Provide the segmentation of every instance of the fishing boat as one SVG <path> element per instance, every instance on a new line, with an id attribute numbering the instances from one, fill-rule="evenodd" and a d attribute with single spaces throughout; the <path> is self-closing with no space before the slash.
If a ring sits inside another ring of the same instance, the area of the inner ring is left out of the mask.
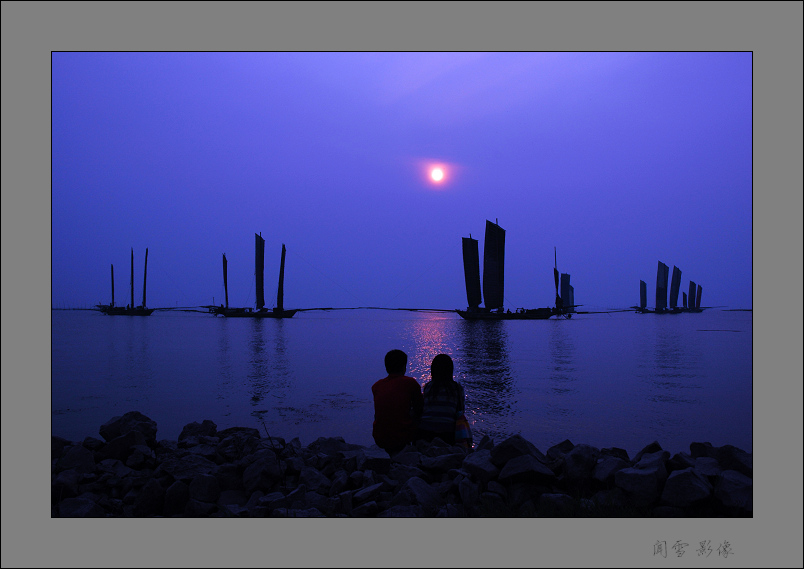
<path id="1" fill-rule="evenodd" d="M 655 297 L 655 305 L 654 309 L 647 308 L 647 304 L 646 283 L 640 279 L 640 305 L 631 307 L 638 313 L 669 314 L 679 314 L 685 310 L 677 305 L 681 279 L 681 271 L 674 264 L 673 268 L 672 279 L 670 282 L 669 307 L 668 304 L 668 289 L 669 267 L 659 260 L 658 262 Z M 686 305 L 686 294 L 683 301 Z"/>
<path id="2" fill-rule="evenodd" d="M 685 305 L 682 310 L 685 312 L 700 313 L 707 307 L 701 307 L 700 305 L 702 293 L 702 286 L 690 280 L 689 289 L 689 296 L 685 295 Z"/>
<path id="3" fill-rule="evenodd" d="M 264 251 L 265 241 L 260 234 L 255 234 L 255 267 L 256 289 L 256 310 L 250 307 L 238 308 L 230 308 L 228 301 L 227 264 L 225 253 L 223 255 L 223 272 L 225 295 L 225 305 L 209 307 L 210 312 L 217 316 L 232 317 L 267 318 L 291 318 L 299 309 L 285 310 L 283 304 L 283 288 L 286 247 L 282 244 L 277 301 L 277 306 L 272 309 L 265 309 L 264 290 Z"/>
<path id="4" fill-rule="evenodd" d="M 564 309 L 560 306 L 530 309 L 519 308 L 514 311 L 504 309 L 503 303 L 504 295 L 504 264 L 505 230 L 498 225 L 487 220 L 485 231 L 482 298 L 484 306 L 480 308 L 481 294 L 478 241 L 470 236 L 462 238 L 462 246 L 465 280 L 468 306 L 466 310 L 454 310 L 463 318 L 469 320 L 542 320 L 564 313 Z M 556 284 L 558 298 L 558 272 L 555 268 Z M 567 274 L 567 286 L 569 286 L 569 278 Z"/>
<path id="5" fill-rule="evenodd" d="M 130 282 L 131 292 L 131 304 L 125 307 L 119 306 L 115 306 L 114 297 L 114 272 L 113 263 L 111 266 L 111 291 L 112 289 L 111 303 L 107 305 L 98 304 L 97 307 L 103 314 L 110 315 L 149 316 L 156 309 L 148 309 L 146 303 L 147 262 L 148 254 L 148 249 L 146 248 L 145 258 L 143 288 L 143 296 L 142 305 L 138 307 L 134 307 L 134 256 L 132 247 L 131 252 L 131 278 Z"/>

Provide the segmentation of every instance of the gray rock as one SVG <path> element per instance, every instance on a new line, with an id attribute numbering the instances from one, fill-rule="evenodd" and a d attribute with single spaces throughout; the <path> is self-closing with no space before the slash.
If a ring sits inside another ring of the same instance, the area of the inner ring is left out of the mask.
<path id="1" fill-rule="evenodd" d="M 539 511 L 541 515 L 549 517 L 565 517 L 573 514 L 577 503 L 568 495 L 561 493 L 543 493 L 539 499 Z"/>
<path id="2" fill-rule="evenodd" d="M 185 507 L 184 515 L 187 517 L 209 517 L 218 510 L 218 504 L 199 501 L 191 498 L 188 501 Z"/>
<path id="3" fill-rule="evenodd" d="M 603 455 L 598 461 L 593 471 L 592 476 L 594 479 L 604 483 L 613 482 L 616 472 L 625 468 L 629 467 L 629 463 L 619 457 L 612 455 Z"/>
<path id="4" fill-rule="evenodd" d="M 467 455 L 463 452 L 446 454 L 435 457 L 428 457 L 426 456 L 421 459 L 421 467 L 424 469 L 441 473 L 444 473 L 453 468 L 460 468 Z"/>
<path id="5" fill-rule="evenodd" d="M 393 506 L 384 511 L 378 513 L 376 517 L 381 518 L 419 518 L 424 517 L 424 513 L 422 507 L 417 505 L 408 505 L 410 506 L 396 505 L 398 506 Z M 438 517 L 460 517 L 456 515 L 451 516 L 447 515 L 441 516 L 441 510 Z M 444 510 L 446 507 L 441 509 Z"/>
<path id="6" fill-rule="evenodd" d="M 666 463 L 670 456 L 668 451 L 659 451 L 655 452 L 642 454 L 640 460 L 634 463 L 634 468 L 644 470 L 648 470 L 655 473 L 659 484 L 662 485 L 666 481 L 668 474 L 666 467 Z"/>
<path id="7" fill-rule="evenodd" d="M 181 481 L 176 481 L 168 487 L 165 492 L 163 510 L 163 515 L 169 517 L 174 515 L 183 514 L 187 503 L 190 497 L 189 492 L 189 488 L 187 484 Z"/>
<path id="8" fill-rule="evenodd" d="M 61 437 L 51 435 L 51 459 L 58 459 L 62 456 L 65 449 L 73 445 L 73 442 L 70 441 Z"/>
<path id="9" fill-rule="evenodd" d="M 106 443 L 103 441 L 94 437 L 88 436 L 81 442 L 84 447 L 93 452 L 100 450 Z"/>
<path id="10" fill-rule="evenodd" d="M 548 449 L 547 454 L 548 459 L 552 460 L 556 460 L 563 457 L 567 453 L 571 451 L 575 446 L 569 439 L 565 439 L 565 440 L 558 444 L 554 445 Z"/>
<path id="11" fill-rule="evenodd" d="M 243 473 L 243 485 L 246 493 L 250 494 L 259 489 L 266 490 L 272 487 L 275 483 L 281 479 L 282 474 L 279 465 L 276 460 L 269 457 L 264 457 L 256 460 L 245 469 Z"/>
<path id="12" fill-rule="evenodd" d="M 535 457 L 531 455 L 522 455 L 508 461 L 502 469 L 497 480 L 504 484 L 511 484 L 515 482 L 522 482 L 536 484 L 548 482 L 555 480 L 555 473 Z"/>
<path id="13" fill-rule="evenodd" d="M 220 440 L 216 448 L 216 450 L 223 460 L 233 462 L 241 459 L 259 450 L 259 433 L 254 429 L 247 429 L 232 431 L 231 429 L 227 429 L 218 433 Z"/>
<path id="14" fill-rule="evenodd" d="M 753 473 L 753 465 L 752 454 L 746 452 L 738 448 L 731 445 L 724 445 L 716 450 L 715 457 L 723 470 L 735 470 L 752 479 Z"/>
<path id="15" fill-rule="evenodd" d="M 508 493 L 507 489 L 501 484 L 496 481 L 492 480 L 487 483 L 487 490 L 495 493 L 499 495 L 503 498 L 507 497 Z"/>
<path id="16" fill-rule="evenodd" d="M 413 447 L 405 447 L 410 450 L 404 450 L 391 458 L 391 468 L 395 464 L 402 464 L 408 466 L 417 467 L 417 468 L 421 466 L 422 458 L 426 456 L 419 452 Z"/>
<path id="17" fill-rule="evenodd" d="M 384 482 L 380 482 L 357 491 L 353 495 L 353 500 L 355 504 L 359 504 L 370 501 L 376 501 L 384 486 Z"/>
<path id="18" fill-rule="evenodd" d="M 462 463 L 461 467 L 473 477 L 482 483 L 486 483 L 497 478 L 500 472 L 499 468 L 495 466 L 491 459 L 491 450 L 479 450 L 466 455 Z"/>
<path id="19" fill-rule="evenodd" d="M 483 450 L 487 450 L 491 451 L 494 447 L 494 443 L 492 439 L 488 435 L 484 435 L 476 446 L 474 450 L 475 452 Z"/>
<path id="20" fill-rule="evenodd" d="M 630 462 L 630 459 L 626 450 L 616 447 L 609 447 L 600 449 L 601 456 L 612 456 L 620 459 L 626 462 Z"/>
<path id="21" fill-rule="evenodd" d="M 348 443 L 340 436 L 334 437 L 320 437 L 315 441 L 309 444 L 307 448 L 316 453 L 323 453 L 327 455 L 337 455 L 343 452 L 350 451 L 361 450 L 367 448 L 359 445 Z"/>
<path id="22" fill-rule="evenodd" d="M 137 431 L 144 435 L 147 444 L 153 445 L 156 443 L 157 423 L 138 411 L 130 411 L 121 416 L 114 417 L 102 425 L 99 430 L 99 434 L 103 437 L 104 440 L 109 441 L 124 435 L 131 431 Z"/>
<path id="23" fill-rule="evenodd" d="M 634 458 L 633 462 L 638 463 L 642 459 L 643 455 L 648 454 L 653 454 L 659 452 L 663 450 L 660 444 L 656 440 L 646 446 L 637 453 Z M 669 458 L 669 452 L 668 455 Z"/>
<path id="24" fill-rule="evenodd" d="M 141 470 L 145 468 L 152 468 L 156 466 L 156 454 L 146 445 L 134 445 L 130 447 L 130 454 L 124 463 L 131 468 L 137 470 Z"/>
<path id="25" fill-rule="evenodd" d="M 433 488 L 420 478 L 413 477 L 405 481 L 397 492 L 392 501 L 390 506 L 402 505 L 406 506 L 415 505 L 421 506 L 427 516 L 434 515 L 440 506 L 440 496 L 438 491 Z"/>
<path id="26" fill-rule="evenodd" d="M 304 467 L 301 472 L 298 480 L 309 488 L 307 489 L 326 495 L 328 493 L 332 483 L 328 478 L 315 469 L 310 467 Z"/>
<path id="27" fill-rule="evenodd" d="M 154 476 L 159 476 L 163 472 L 169 474 L 176 480 L 181 480 L 189 483 L 197 476 L 204 474 L 215 474 L 218 467 L 214 462 L 200 456 L 194 455 L 187 455 L 182 457 L 170 458 L 164 461 L 158 466 L 154 472 Z"/>
<path id="28" fill-rule="evenodd" d="M 133 447 L 140 445 L 146 445 L 146 436 L 138 430 L 132 429 L 121 435 L 108 441 L 106 445 L 96 453 L 100 459 L 106 459 L 110 458 L 125 461 L 133 451 Z"/>
<path id="29" fill-rule="evenodd" d="M 704 457 L 700 457 L 695 460 L 693 466 L 696 472 L 702 476 L 709 479 L 710 481 L 720 476 L 723 470 L 715 458 Z"/>
<path id="30" fill-rule="evenodd" d="M 349 476 L 345 470 L 339 470 L 333 476 L 331 485 L 329 491 L 329 496 L 334 496 L 344 491 L 347 487 L 349 483 Z"/>
<path id="31" fill-rule="evenodd" d="M 213 422 L 209 420 L 204 420 L 202 423 L 194 422 L 188 424 L 184 426 L 177 440 L 181 441 L 188 437 L 211 436 L 215 436 L 217 433 L 217 425 Z"/>
<path id="32" fill-rule="evenodd" d="M 726 507 L 740 509 L 749 512 L 753 512 L 753 483 L 751 478 L 735 470 L 724 470 L 719 480 L 715 486 L 714 493 L 715 497 Z"/>
<path id="33" fill-rule="evenodd" d="M 83 518 L 106 517 L 106 511 L 92 499 L 84 495 L 73 498 L 68 498 L 60 502 L 58 506 L 59 516 L 63 518 Z"/>
<path id="34" fill-rule="evenodd" d="M 203 502 L 216 503 L 220 497 L 221 493 L 220 486 L 217 478 L 211 475 L 201 474 L 193 479 L 189 485 L 190 498 Z"/>
<path id="35" fill-rule="evenodd" d="M 690 444 L 690 453 L 693 458 L 706 457 L 711 458 L 715 458 L 715 454 L 716 450 L 709 442 L 694 442 Z"/>
<path id="36" fill-rule="evenodd" d="M 134 470 L 127 466 L 121 461 L 116 459 L 105 459 L 96 464 L 96 470 L 101 473 L 107 473 L 117 478 L 122 478 L 134 473 Z"/>
<path id="37" fill-rule="evenodd" d="M 672 471 L 666 481 L 661 496 L 662 503 L 666 505 L 681 508 L 686 508 L 697 502 L 705 499 L 711 496 L 713 490 L 712 486 L 704 476 L 699 475 L 696 469 L 691 467 L 683 470 Z"/>
<path id="38" fill-rule="evenodd" d="M 350 516 L 356 518 L 371 517 L 375 517 L 379 512 L 379 507 L 376 501 L 370 501 L 352 509 Z"/>
<path id="39" fill-rule="evenodd" d="M 564 455 L 564 470 L 567 477 L 571 480 L 581 480 L 591 478 L 599 457 L 600 453 L 599 449 L 585 444 L 579 444 Z"/>
<path id="40" fill-rule="evenodd" d="M 661 484 L 666 477 L 662 477 L 658 471 L 658 468 L 638 468 L 632 467 L 617 471 L 615 475 L 615 485 L 624 491 L 633 501 L 639 505 L 649 505 L 655 502 L 659 498 Z"/>
<path id="41" fill-rule="evenodd" d="M 73 498 L 79 495 L 79 483 L 82 477 L 81 473 L 74 469 L 61 471 L 53 480 L 51 491 L 53 504 L 68 498 Z"/>
<path id="42" fill-rule="evenodd" d="M 94 454 L 89 450 L 78 444 L 70 447 L 65 451 L 62 457 L 57 461 L 56 472 L 60 472 L 66 470 L 74 470 L 81 474 L 92 472 L 95 468 L 95 461 Z"/>
<path id="43" fill-rule="evenodd" d="M 511 460 L 520 456 L 529 455 L 540 458 L 545 463 L 546 459 L 531 442 L 522 437 L 518 434 L 512 436 L 492 448 L 490 457 L 493 464 L 498 468 L 502 468 Z"/>
<path id="44" fill-rule="evenodd" d="M 162 514 L 164 502 L 165 492 L 157 480 L 152 478 L 143 486 L 133 503 L 135 517 L 147 517 Z"/>
<path id="45" fill-rule="evenodd" d="M 463 478 L 458 485 L 458 492 L 465 510 L 470 514 L 474 512 L 479 500 L 480 488 L 478 484 L 467 478 Z"/>
<path id="46" fill-rule="evenodd" d="M 391 462 L 390 456 L 383 450 L 373 445 L 374 446 L 362 450 L 362 456 L 358 458 L 357 464 L 357 468 L 361 470 L 372 470 L 386 475 L 390 470 Z"/>

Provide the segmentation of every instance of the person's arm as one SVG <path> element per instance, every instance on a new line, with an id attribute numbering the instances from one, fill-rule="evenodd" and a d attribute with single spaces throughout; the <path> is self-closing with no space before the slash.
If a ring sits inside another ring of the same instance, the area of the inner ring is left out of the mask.
<path id="1" fill-rule="evenodd" d="M 417 381 L 416 383 L 416 387 L 412 389 L 412 414 L 417 420 L 422 417 L 424 401 L 421 389 Z"/>

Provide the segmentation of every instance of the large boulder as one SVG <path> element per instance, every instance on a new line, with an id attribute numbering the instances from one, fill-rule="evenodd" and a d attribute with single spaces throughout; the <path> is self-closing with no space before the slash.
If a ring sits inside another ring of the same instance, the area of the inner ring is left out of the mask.
<path id="1" fill-rule="evenodd" d="M 480 450 L 466 455 L 462 464 L 462 468 L 468 472 L 472 476 L 481 482 L 486 483 L 498 477 L 500 470 L 495 466 L 491 459 L 491 450 Z"/>
<path id="2" fill-rule="evenodd" d="M 99 430 L 100 435 L 108 442 L 133 430 L 135 430 L 143 434 L 147 443 L 150 447 L 156 444 L 156 440 L 157 426 L 156 422 L 138 411 L 130 411 L 121 416 L 114 417 L 102 425 Z"/>
<path id="3" fill-rule="evenodd" d="M 661 501 L 666 505 L 681 508 L 687 508 L 695 503 L 708 498 L 712 495 L 712 486 L 706 478 L 698 473 L 694 466 L 686 469 L 674 471 L 669 475 L 665 483 L 661 496 Z"/>
<path id="4" fill-rule="evenodd" d="M 493 464 L 498 468 L 502 468 L 512 459 L 526 455 L 529 455 L 537 458 L 542 462 L 547 462 L 546 457 L 529 441 L 517 433 L 492 448 L 490 458 Z"/>
<path id="5" fill-rule="evenodd" d="M 82 474 L 92 472 L 95 468 L 95 459 L 93 453 L 81 445 L 76 444 L 70 447 L 65 451 L 63 455 L 58 461 L 56 465 L 56 472 L 60 472 L 66 470 L 74 470 Z"/>
<path id="6" fill-rule="evenodd" d="M 538 484 L 549 483 L 555 480 L 555 475 L 552 470 L 545 465 L 533 455 L 527 454 L 513 458 L 506 462 L 499 474 L 498 479 L 501 483 L 510 484 L 517 482 L 524 482 L 534 484 Z"/>
<path id="7" fill-rule="evenodd" d="M 216 436 L 217 432 L 217 425 L 210 420 L 204 420 L 202 423 L 194 422 L 188 424 L 184 426 L 177 440 L 181 441 L 189 437 L 212 436 Z"/>
<path id="8" fill-rule="evenodd" d="M 751 512 L 753 511 L 753 483 L 751 478 L 735 470 L 724 470 L 721 475 L 720 479 L 715 486 L 714 493 L 715 497 L 726 507 Z"/>
<path id="9" fill-rule="evenodd" d="M 599 449 L 585 444 L 578 444 L 570 451 L 564 455 L 564 471 L 567 477 L 571 480 L 585 480 L 591 478 L 599 457 L 600 453 Z"/>
<path id="10" fill-rule="evenodd" d="M 214 462 L 197 455 L 185 455 L 187 456 L 169 458 L 161 463 L 154 472 L 154 476 L 158 477 L 163 473 L 171 475 L 174 480 L 181 480 L 189 484 L 196 477 L 203 474 L 213 474 L 217 471 L 218 467 Z"/>

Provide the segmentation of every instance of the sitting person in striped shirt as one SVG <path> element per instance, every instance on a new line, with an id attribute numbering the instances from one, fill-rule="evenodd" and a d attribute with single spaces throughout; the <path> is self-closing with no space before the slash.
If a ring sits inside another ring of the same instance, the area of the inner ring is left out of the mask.
<path id="1" fill-rule="evenodd" d="M 456 420 L 465 414 L 465 396 L 463 386 L 453 379 L 454 364 L 449 355 L 439 353 L 433 360 L 431 366 L 431 381 L 425 384 L 423 391 L 424 405 L 417 433 L 417 440 L 431 441 L 437 437 L 452 445 L 456 443 L 455 438 Z"/>

